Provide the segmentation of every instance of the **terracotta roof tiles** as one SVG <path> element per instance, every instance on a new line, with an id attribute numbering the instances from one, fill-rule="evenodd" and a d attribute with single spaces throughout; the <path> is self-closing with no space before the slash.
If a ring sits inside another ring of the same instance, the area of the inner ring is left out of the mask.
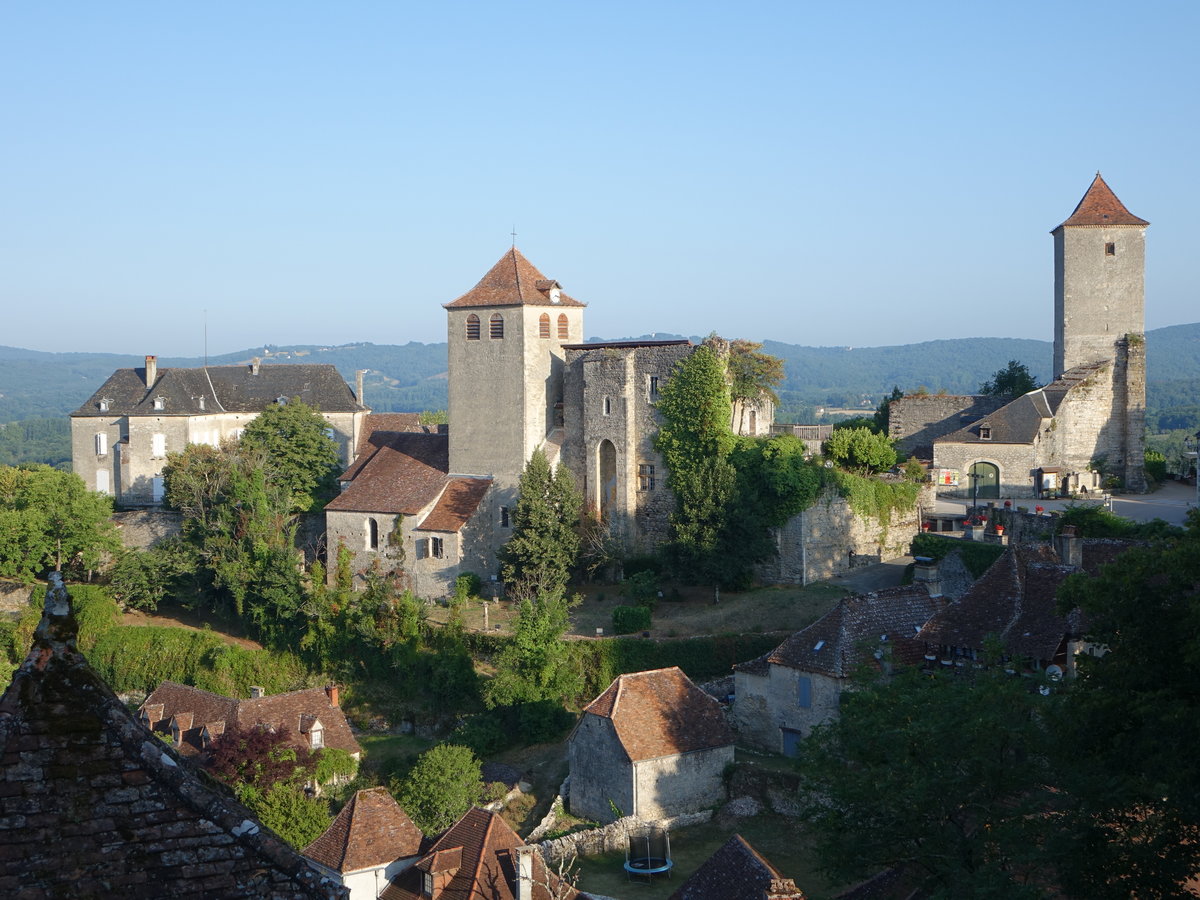
<path id="1" fill-rule="evenodd" d="M 341 481 L 351 481 L 350 486 L 326 505 L 328 511 L 341 511 L 417 514 L 437 499 L 445 484 L 448 465 L 448 434 L 376 432 L 378 445 L 362 456 L 341 477 Z"/>
<path id="2" fill-rule="evenodd" d="M 344 807 L 325 832 L 304 849 L 305 856 L 341 874 L 386 866 L 399 859 L 419 855 L 423 840 L 421 832 L 383 786 L 359 791 Z"/>
<path id="3" fill-rule="evenodd" d="M 435 506 L 418 527 L 420 531 L 457 532 L 467 523 L 477 510 L 492 483 L 492 479 L 482 478 L 449 478 L 444 489 Z"/>
<path id="4" fill-rule="evenodd" d="M 1117 225 L 1148 226 L 1148 222 L 1130 213 L 1097 172 L 1093 181 L 1070 217 L 1058 226 L 1054 231 L 1065 226 L 1094 226 Z"/>
<path id="5" fill-rule="evenodd" d="M 552 298 L 552 291 L 559 290 L 557 281 L 547 278 L 520 253 L 514 246 L 488 271 L 474 288 L 445 306 L 451 308 L 537 305 L 542 306 L 583 307 L 586 305 L 559 291 L 557 303 Z"/>

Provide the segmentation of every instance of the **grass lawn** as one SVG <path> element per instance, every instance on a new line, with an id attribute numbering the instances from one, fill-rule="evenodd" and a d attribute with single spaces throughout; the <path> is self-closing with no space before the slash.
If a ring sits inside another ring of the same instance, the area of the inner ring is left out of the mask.
<path id="1" fill-rule="evenodd" d="M 810 900 L 826 900 L 844 887 L 830 883 L 827 878 L 816 871 L 816 860 L 801 825 L 797 820 L 769 813 L 764 813 L 757 816 L 738 820 L 735 826 L 723 826 L 712 822 L 670 833 L 671 850 L 675 865 L 671 878 L 658 878 L 651 884 L 629 881 L 623 868 L 625 857 L 620 853 L 578 860 L 579 887 L 583 890 L 625 900 L 666 900 L 703 862 L 735 833 L 739 833 L 785 877 L 791 877 Z"/>
<path id="2" fill-rule="evenodd" d="M 366 772 L 372 773 L 380 784 L 387 785 L 390 777 L 403 778 L 415 763 L 418 756 L 427 749 L 434 745 L 436 741 L 412 735 L 378 734 L 359 734 L 357 739 L 364 752 L 361 768 Z"/>

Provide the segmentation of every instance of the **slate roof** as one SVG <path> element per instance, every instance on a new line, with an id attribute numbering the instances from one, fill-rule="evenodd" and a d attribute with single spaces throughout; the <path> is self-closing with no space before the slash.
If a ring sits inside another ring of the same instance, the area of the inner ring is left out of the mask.
<path id="1" fill-rule="evenodd" d="M 1053 231 L 1066 226 L 1094 226 L 1119 225 L 1148 226 L 1149 222 L 1131 214 L 1098 173 L 1070 217 L 1058 226 Z"/>
<path id="2" fill-rule="evenodd" d="M 558 282 L 547 278 L 520 253 L 514 245 L 485 275 L 475 287 L 452 302 L 444 304 L 445 308 L 513 306 L 533 305 L 538 306 L 583 307 L 587 305 L 562 293 Z M 559 300 L 556 304 L 551 299 L 551 290 L 560 289 Z"/>
<path id="3" fill-rule="evenodd" d="M 199 773 L 143 726 L 88 664 L 76 646 L 77 626 L 66 591 L 59 580 L 51 586 L 30 652 L 0 699 L 0 862 L 0 895 L 12 897 L 200 897 L 345 898 L 348 891 L 332 882 L 263 825 L 225 789 Z"/>
<path id="4" fill-rule="evenodd" d="M 1036 439 L 1044 421 L 1055 416 L 1064 398 L 1077 386 L 1106 368 L 1108 363 L 1101 362 L 1082 365 L 1069 370 L 1049 384 L 1016 398 L 998 409 L 983 416 L 967 426 L 934 439 L 934 443 L 1009 444 L 1032 444 Z M 985 425 L 991 429 L 991 439 L 980 438 L 980 428 Z"/>
<path id="5" fill-rule="evenodd" d="M 785 878 L 739 834 L 735 834 L 715 852 L 671 895 L 670 900 L 765 900 L 769 889 L 774 888 L 770 896 L 779 900 L 803 900 L 804 894 L 797 889 L 792 879 Z"/>
<path id="6" fill-rule="evenodd" d="M 166 680 L 150 694 L 139 710 L 147 715 L 150 729 L 169 733 L 172 719 L 180 716 L 183 730 L 180 752 L 188 757 L 198 755 L 204 750 L 200 732 L 206 725 L 218 727 L 221 731 L 234 725 L 245 729 L 258 725 L 284 729 L 299 739 L 308 734 L 313 723 L 319 720 L 324 730 L 323 736 L 324 746 L 360 755 L 361 750 L 340 707 L 333 706 L 325 689 L 313 688 L 249 699 L 231 698 Z M 296 741 L 308 747 L 308 739 Z"/>
<path id="7" fill-rule="evenodd" d="M 698 687 L 677 667 L 621 675 L 583 710 L 583 715 L 595 715 L 610 719 L 619 741 L 631 762 L 727 746 L 734 744 L 734 735 L 718 702 Z"/>
<path id="8" fill-rule="evenodd" d="M 517 868 L 516 849 L 524 845 L 523 841 L 499 815 L 473 807 L 460 820 L 433 842 L 422 858 L 398 876 L 380 895 L 380 900 L 416 900 L 425 896 L 421 893 L 422 877 L 426 871 L 457 870 L 439 896 L 439 900 L 515 900 Z M 548 872 L 539 852 L 534 853 L 532 900 L 552 900 L 546 883 L 557 889 L 560 885 L 559 878 Z M 569 887 L 555 897 L 572 900 L 580 895 Z"/>
<path id="9" fill-rule="evenodd" d="M 774 664 L 837 678 L 847 678 L 882 643 L 888 643 L 908 657 L 908 646 L 915 641 L 918 629 L 946 605 L 943 599 L 930 597 L 925 583 L 915 583 L 844 598 L 829 612 L 811 625 L 789 637 L 773 651 L 755 660 L 735 666 L 735 670 L 757 675 L 767 675 L 769 665 Z"/>
<path id="10" fill-rule="evenodd" d="M 361 870 L 385 867 L 399 859 L 420 855 L 424 838 L 420 831 L 384 786 L 358 791 L 344 807 L 326 831 L 304 849 L 304 856 L 342 874 Z"/>
<path id="11" fill-rule="evenodd" d="M 80 408 L 70 414 L 74 417 L 151 416 L 191 416 L 217 414 L 223 411 L 257 413 L 276 403 L 280 397 L 299 399 L 325 413 L 359 411 L 365 408 L 359 404 L 350 388 L 332 364 L 261 364 L 255 374 L 251 366 L 214 366 L 194 368 L 158 368 L 154 384 L 148 388 L 145 383 L 146 368 L 124 368 L 116 370 Z M 100 410 L 101 399 L 109 400 L 109 410 Z M 163 409 L 155 409 L 155 399 L 163 400 Z"/>

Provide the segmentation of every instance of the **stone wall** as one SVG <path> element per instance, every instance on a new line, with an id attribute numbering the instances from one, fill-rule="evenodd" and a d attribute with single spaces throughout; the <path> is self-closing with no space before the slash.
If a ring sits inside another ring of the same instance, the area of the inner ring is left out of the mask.
<path id="1" fill-rule="evenodd" d="M 724 773 L 727 766 L 734 762 L 734 746 L 729 746 L 696 751 L 634 762 L 634 801 L 631 812 L 645 820 L 657 820 L 697 811 L 725 799 Z"/>
<path id="2" fill-rule="evenodd" d="M 180 534 L 182 525 L 182 515 L 175 511 L 159 509 L 141 509 L 115 512 L 112 518 L 118 529 L 122 543 L 127 548 L 144 550 L 156 545 L 165 539 Z"/>
<path id="3" fill-rule="evenodd" d="M 604 823 L 610 822 L 617 818 L 613 807 L 624 813 L 635 813 L 635 802 L 632 768 L 608 718 L 585 713 L 569 739 L 568 749 L 570 777 L 569 809 L 574 816 Z"/>
<path id="4" fill-rule="evenodd" d="M 967 426 L 1000 408 L 1007 401 L 1003 398 L 980 396 L 929 395 L 925 396 L 906 396 L 889 402 L 889 436 L 896 440 L 899 456 L 914 455 L 924 459 L 931 459 L 933 455 L 933 443 L 935 439 Z"/>
<path id="5" fill-rule="evenodd" d="M 740 671 L 735 673 L 735 699 L 733 709 L 733 723 L 744 743 L 771 752 L 784 752 L 782 729 L 798 732 L 805 738 L 818 725 L 837 717 L 844 680 L 777 665 L 770 665 L 766 676 L 760 676 Z M 800 692 L 799 682 L 803 678 L 809 681 L 809 706 L 799 706 Z"/>
<path id="6" fill-rule="evenodd" d="M 627 816 L 602 827 L 573 833 L 556 839 L 541 842 L 538 846 L 546 860 L 553 866 L 563 859 L 569 860 L 579 856 L 587 857 L 627 851 L 629 837 L 637 835 L 650 826 L 670 831 L 708 822 L 712 817 L 711 809 L 652 821 L 634 816 Z"/>

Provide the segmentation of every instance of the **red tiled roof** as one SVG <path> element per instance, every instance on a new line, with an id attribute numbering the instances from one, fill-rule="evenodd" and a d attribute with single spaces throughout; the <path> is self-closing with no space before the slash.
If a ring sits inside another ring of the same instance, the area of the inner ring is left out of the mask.
<path id="1" fill-rule="evenodd" d="M 420 423 L 418 413 L 371 413 L 364 417 L 359 443 L 355 453 L 355 460 L 366 456 L 385 443 L 390 433 L 436 433 L 437 426 L 425 426 Z"/>
<path id="2" fill-rule="evenodd" d="M 327 830 L 303 850 L 305 856 L 342 874 L 371 868 L 385 867 L 398 859 L 419 855 L 423 839 L 421 832 L 383 786 L 359 791 L 341 811 Z"/>
<path id="3" fill-rule="evenodd" d="M 1130 213 L 1097 172 L 1092 183 L 1070 217 L 1057 227 L 1072 226 L 1128 225 L 1147 226 L 1148 222 Z"/>
<path id="4" fill-rule="evenodd" d="M 418 527 L 419 531 L 458 532 L 475 513 L 492 483 L 492 479 L 480 478 L 450 478 L 435 507 Z"/>
<path id="5" fill-rule="evenodd" d="M 445 306 L 450 308 L 535 305 L 543 306 L 581 307 L 586 305 L 560 292 L 557 304 L 551 300 L 551 290 L 557 287 L 558 282 L 547 278 L 520 253 L 514 246 L 490 269 L 474 288 Z"/>
<path id="6" fill-rule="evenodd" d="M 439 900 L 516 900 L 517 849 L 525 843 L 499 815 L 477 808 L 473 808 L 434 842 L 422 859 L 399 875 L 380 895 L 380 900 L 416 900 L 426 896 L 421 891 L 423 871 L 440 871 L 457 866 L 457 870 L 439 896 Z M 553 896 L 571 900 L 579 896 L 577 891 L 568 887 L 561 895 L 557 890 L 560 886 L 559 879 L 547 869 L 538 852 L 534 851 L 532 900 L 551 900 L 551 890 L 556 890 Z"/>
<path id="7" fill-rule="evenodd" d="M 796 889 L 792 879 L 785 879 L 778 870 L 739 834 L 735 834 L 707 859 L 671 896 L 669 900 L 763 900 L 773 883 L 777 890 L 773 896 L 802 899 L 804 894 Z"/>
<path id="8" fill-rule="evenodd" d="M 582 712 L 611 719 L 617 736 L 631 762 L 732 745 L 734 736 L 717 701 L 699 688 L 677 667 L 661 669 L 621 675 L 600 695 L 587 706 Z"/>
<path id="9" fill-rule="evenodd" d="M 429 434 L 377 432 L 379 445 L 357 460 L 342 477 L 341 481 L 351 481 L 350 486 L 326 505 L 326 510 L 335 511 L 397 513 L 412 515 L 420 512 L 438 497 L 445 483 L 448 466 L 448 436 L 444 434 Z"/>

